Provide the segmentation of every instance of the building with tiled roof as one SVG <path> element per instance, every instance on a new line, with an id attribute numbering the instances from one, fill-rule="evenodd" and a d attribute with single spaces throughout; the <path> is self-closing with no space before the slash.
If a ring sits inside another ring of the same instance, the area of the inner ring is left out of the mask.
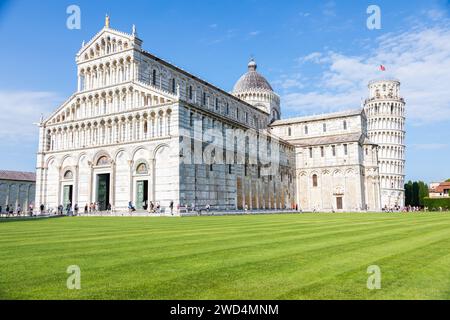
<path id="1" fill-rule="evenodd" d="M 0 198 L 1 214 L 5 213 L 7 208 L 11 211 L 16 212 L 19 207 L 22 212 L 27 211 L 30 205 L 34 206 L 35 196 L 35 187 L 36 177 L 35 173 L 31 172 L 12 171 L 6 170 L 0 170 Z"/>

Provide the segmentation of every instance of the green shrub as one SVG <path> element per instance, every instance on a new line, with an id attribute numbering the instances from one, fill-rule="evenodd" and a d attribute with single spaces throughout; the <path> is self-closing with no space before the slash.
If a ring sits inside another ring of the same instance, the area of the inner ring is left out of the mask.
<path id="1" fill-rule="evenodd" d="M 443 210 L 448 210 L 450 207 L 450 197 L 448 198 L 430 198 L 426 197 L 425 199 L 424 197 L 424 205 L 426 208 L 427 206 L 429 210 L 434 211 L 439 210 L 439 207 L 442 207 Z"/>

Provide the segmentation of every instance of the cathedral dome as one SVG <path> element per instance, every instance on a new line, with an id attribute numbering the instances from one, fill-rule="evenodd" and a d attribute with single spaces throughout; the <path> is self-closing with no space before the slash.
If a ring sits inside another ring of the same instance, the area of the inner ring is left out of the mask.
<path id="1" fill-rule="evenodd" d="M 236 83 L 233 89 L 233 93 L 239 93 L 251 91 L 269 91 L 273 92 L 272 88 L 268 81 L 260 74 L 256 71 L 257 67 L 256 62 L 252 59 L 248 65 L 248 72 L 241 76 L 241 77 Z"/>

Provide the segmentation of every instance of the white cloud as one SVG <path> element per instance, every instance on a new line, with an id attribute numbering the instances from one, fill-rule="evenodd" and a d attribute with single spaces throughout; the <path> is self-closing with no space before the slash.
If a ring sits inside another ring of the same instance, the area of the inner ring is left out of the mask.
<path id="1" fill-rule="evenodd" d="M 327 58 L 320 52 L 313 52 L 303 57 L 301 57 L 297 59 L 299 63 L 313 62 L 314 63 L 319 64 L 323 63 L 327 61 Z"/>
<path id="2" fill-rule="evenodd" d="M 3 143 L 7 143 L 24 142 L 37 139 L 38 133 L 38 127 L 32 123 L 38 123 L 41 115 L 48 116 L 52 111 L 56 109 L 61 100 L 56 94 L 49 92 L 25 91 L 0 91 L 0 136 Z"/>
<path id="3" fill-rule="evenodd" d="M 260 34 L 262 32 L 258 31 L 253 31 L 248 34 L 251 36 L 256 36 Z"/>
<path id="4" fill-rule="evenodd" d="M 336 3 L 333 1 L 329 1 L 323 5 L 323 7 L 322 11 L 323 15 L 330 17 L 335 17 L 336 15 L 335 8 L 336 10 Z"/>
<path id="5" fill-rule="evenodd" d="M 412 144 L 411 147 L 418 150 L 428 150 L 426 151 L 433 150 L 441 150 L 449 147 L 449 145 L 448 144 L 436 143 L 428 143 L 424 144 Z"/>
<path id="6" fill-rule="evenodd" d="M 445 16 L 445 12 L 441 11 L 443 10 L 435 9 L 431 9 L 423 13 L 429 18 L 434 21 L 437 21 L 441 19 Z"/>
<path id="7" fill-rule="evenodd" d="M 302 107 L 320 112 L 326 110 L 338 110 L 342 107 L 359 107 L 362 97 L 367 97 L 367 84 L 371 79 L 386 78 L 393 78 L 398 79 L 402 82 L 401 92 L 406 101 L 408 118 L 415 124 L 419 124 L 450 120 L 450 92 L 448 88 L 450 83 L 450 28 L 444 26 L 429 28 L 420 28 L 406 32 L 385 34 L 376 40 L 374 48 L 365 54 L 353 56 L 335 52 L 314 52 L 304 57 L 299 58 L 299 62 L 308 62 L 319 64 L 324 68 L 313 87 L 311 92 L 301 93 L 286 92 L 282 97 L 285 104 L 289 111 L 302 110 Z M 386 65 L 387 71 L 382 73 L 379 69 L 380 64 Z M 295 73 L 291 78 L 296 79 Z"/>

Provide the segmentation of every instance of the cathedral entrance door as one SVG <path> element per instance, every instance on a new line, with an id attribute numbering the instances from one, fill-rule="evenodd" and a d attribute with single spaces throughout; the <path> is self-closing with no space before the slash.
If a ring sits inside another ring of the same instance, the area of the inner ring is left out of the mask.
<path id="1" fill-rule="evenodd" d="M 336 197 L 336 206 L 338 210 L 342 210 L 343 208 L 343 201 L 342 197 Z"/>
<path id="2" fill-rule="evenodd" d="M 136 208 L 138 209 L 142 209 L 146 210 L 148 207 L 148 180 L 143 180 L 141 181 L 137 181 L 136 194 Z"/>
<path id="3" fill-rule="evenodd" d="M 72 201 L 73 190 L 73 186 L 71 185 L 64 185 L 63 188 L 63 202 L 64 210 L 67 206 L 68 203 L 73 204 Z"/>
<path id="4" fill-rule="evenodd" d="M 110 201 L 109 197 L 110 195 L 110 174 L 101 174 L 97 175 L 97 199 L 98 206 L 100 211 L 105 211 Z"/>

